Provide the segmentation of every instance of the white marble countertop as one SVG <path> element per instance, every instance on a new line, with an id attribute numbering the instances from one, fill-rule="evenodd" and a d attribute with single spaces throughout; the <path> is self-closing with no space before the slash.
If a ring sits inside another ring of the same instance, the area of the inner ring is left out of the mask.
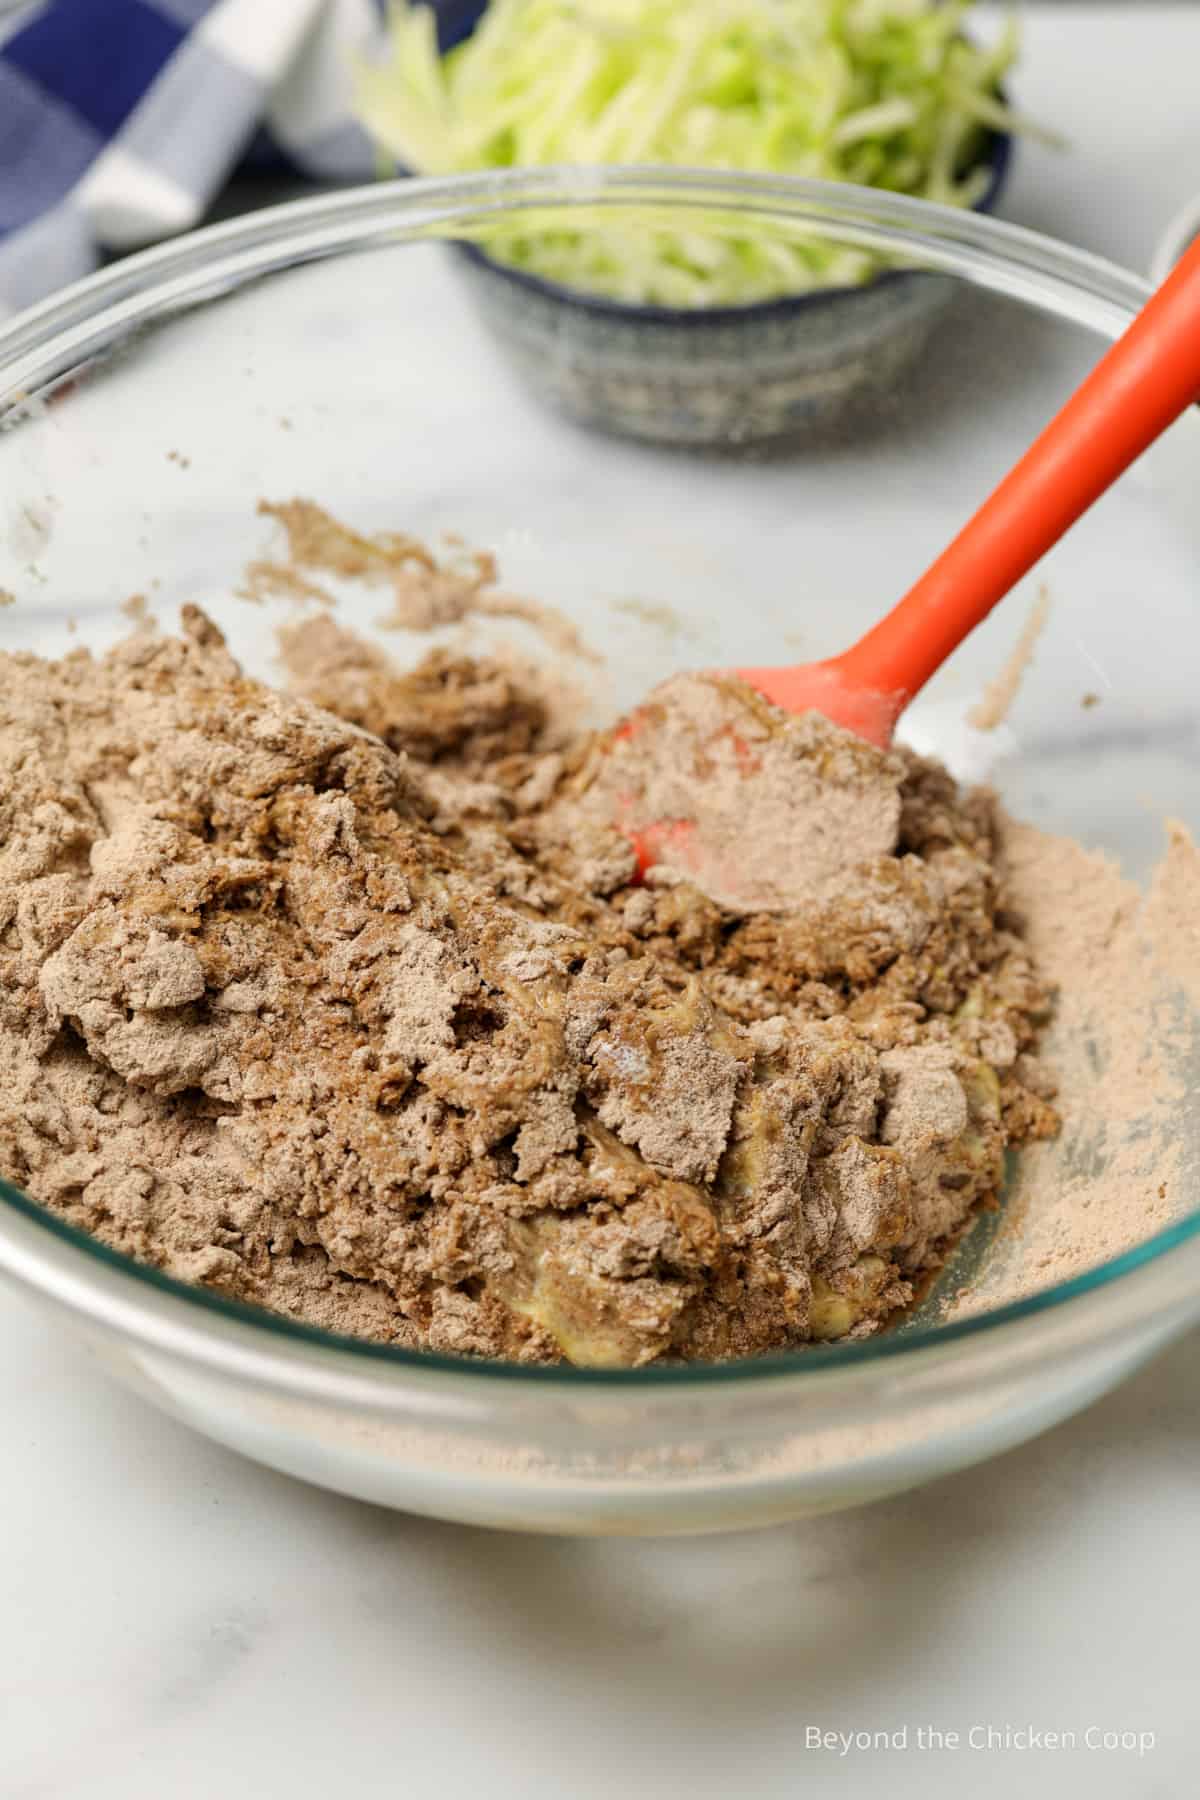
<path id="1" fill-rule="evenodd" d="M 8 1800 L 205 1800 L 218 1796 L 528 1796 L 861 1794 L 879 1780 L 896 1796 L 1035 1794 L 1169 1800 L 1194 1793 L 1194 1617 L 1200 1605 L 1194 1522 L 1200 1463 L 1200 1334 L 1183 1341 L 1121 1391 L 1039 1441 L 986 1466 L 873 1508 L 736 1538 L 674 1542 L 578 1542 L 504 1536 L 392 1515 L 308 1489 L 236 1459 L 118 1391 L 22 1302 L 0 1293 L 0 1410 L 9 1447 L 0 1497 L 0 1796 Z M 1159 230 L 1200 179 L 1200 8 L 1141 4 L 1040 6 L 1028 14 L 1019 100 L 1072 139 L 1066 154 L 1024 147 L 1004 211 L 1144 270 Z M 906 1732 L 891 1748 L 814 1748 L 811 1733 Z M 1052 1732 L 1076 1732 L 1081 1748 L 1054 1749 Z M 1128 1734 L 1134 1748 L 1104 1748 L 1104 1733 Z"/>

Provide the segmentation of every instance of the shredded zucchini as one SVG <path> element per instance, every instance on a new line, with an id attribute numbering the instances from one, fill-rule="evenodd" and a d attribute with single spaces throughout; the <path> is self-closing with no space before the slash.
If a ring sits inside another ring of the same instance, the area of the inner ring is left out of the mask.
<path id="1" fill-rule="evenodd" d="M 974 205 L 988 182 L 979 157 L 985 131 L 1016 124 L 996 94 L 1016 54 L 1013 22 L 992 49 L 975 46 L 962 31 L 971 0 L 493 0 L 470 39 L 441 58 L 430 7 L 393 0 L 384 59 L 359 69 L 357 112 L 383 152 L 421 174 L 528 165 L 646 163 L 800 175 L 858 183 L 960 206 Z M 555 229 L 491 239 L 488 249 L 523 269 L 582 290 L 632 302 L 688 307 L 739 304 L 868 279 L 876 267 L 868 255 L 850 248 L 748 227 L 737 235 L 697 230 Z"/>

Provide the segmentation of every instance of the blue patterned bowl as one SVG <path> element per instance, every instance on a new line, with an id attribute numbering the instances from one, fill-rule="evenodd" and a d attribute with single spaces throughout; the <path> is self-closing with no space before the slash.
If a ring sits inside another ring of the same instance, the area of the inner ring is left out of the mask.
<path id="1" fill-rule="evenodd" d="M 587 294 L 512 268 L 473 243 L 459 243 L 462 266 L 483 320 L 519 374 L 548 404 L 589 426 L 651 442 L 712 448 L 765 444 L 825 433 L 893 383 L 918 357 L 954 296 L 955 281 L 945 274 L 918 270 L 887 271 L 858 287 L 830 288 L 739 307 L 687 309 L 631 304 Z M 443 53 L 470 35 L 486 8 L 486 0 L 437 0 L 438 38 Z M 990 213 L 998 199 L 1009 169 L 1013 142 L 1007 134 L 990 133 L 980 149 L 990 180 L 973 210 Z"/>

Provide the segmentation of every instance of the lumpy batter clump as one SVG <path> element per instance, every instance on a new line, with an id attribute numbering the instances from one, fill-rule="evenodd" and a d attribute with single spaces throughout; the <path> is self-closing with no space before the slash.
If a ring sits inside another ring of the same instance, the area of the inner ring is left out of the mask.
<path id="1" fill-rule="evenodd" d="M 638 883 L 632 847 L 590 799 L 609 743 L 556 730 L 546 689 L 504 665 L 436 652 L 407 675 L 324 616 L 287 632 L 288 694 L 244 678 L 213 624 L 191 609 L 181 639 L 140 632 L 106 656 L 0 657 L 0 1171 L 71 1223 L 145 1263 L 292 1317 L 393 1343 L 522 1360 L 638 1365 L 660 1358 L 723 1358 L 872 1330 L 907 1303 L 977 1207 L 998 1195 L 1006 1146 L 1054 1132 L 1053 1086 L 1034 1053 L 1050 1004 L 1006 898 L 994 802 L 909 753 L 873 751 L 815 716 L 768 721 L 802 785 L 830 771 L 869 797 L 874 841 L 792 910 L 733 915 L 676 876 Z"/>

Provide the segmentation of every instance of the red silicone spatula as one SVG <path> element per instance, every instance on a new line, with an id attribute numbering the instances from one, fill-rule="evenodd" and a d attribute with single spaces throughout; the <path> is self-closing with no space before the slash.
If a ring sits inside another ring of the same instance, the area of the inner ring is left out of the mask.
<path id="1" fill-rule="evenodd" d="M 1140 454 L 1200 395 L 1200 246 L 1198 241 L 1049 425 L 946 549 L 891 611 L 848 651 L 825 662 L 782 668 L 742 668 L 720 679 L 730 695 L 743 683 L 790 714 L 816 711 L 882 748 L 889 746 L 896 721 L 907 704 L 970 632 Z M 618 820 L 634 839 L 642 867 L 672 863 L 725 903 L 738 905 L 738 847 L 723 824 L 718 873 L 706 843 L 703 805 L 635 819 L 627 787 L 619 795 Z M 681 688 L 675 677 L 621 728 L 626 737 L 636 737 L 639 765 L 654 757 L 656 733 L 677 759 L 682 739 L 671 696 Z M 748 783 L 753 780 L 757 758 L 738 754 Z M 744 830 L 754 832 L 756 819 L 747 789 Z M 694 765 L 703 783 L 703 759 Z"/>
<path id="2" fill-rule="evenodd" d="M 740 670 L 740 677 L 788 712 L 814 709 L 886 747 L 898 715 L 965 637 L 1130 465 L 1200 394 L 1200 243 L 1198 239 L 1128 329 L 967 524 L 896 606 L 851 649 L 830 661 L 787 668 Z"/>

